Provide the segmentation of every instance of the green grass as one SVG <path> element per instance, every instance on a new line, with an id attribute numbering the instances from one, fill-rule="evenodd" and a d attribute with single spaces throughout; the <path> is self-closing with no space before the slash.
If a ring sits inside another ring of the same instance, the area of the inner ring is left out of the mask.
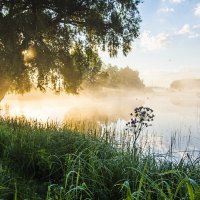
<path id="1" fill-rule="evenodd" d="M 56 123 L 42 124 L 35 121 L 27 121 L 23 118 L 19 119 L 6 119 L 0 118 L 0 199 L 6 199 L 22 200 L 20 199 L 53 200 L 87 199 L 108 200 L 106 199 L 116 200 L 120 199 L 129 200 L 135 199 L 154 200 L 175 200 L 181 199 L 200 200 L 200 159 L 193 160 L 184 158 L 176 162 L 172 162 L 168 159 L 158 157 L 154 154 L 145 152 L 141 149 L 116 148 L 115 142 L 108 142 L 100 136 L 100 130 L 96 129 L 94 124 L 85 124 L 80 122 L 76 124 L 69 122 L 60 128 Z"/>

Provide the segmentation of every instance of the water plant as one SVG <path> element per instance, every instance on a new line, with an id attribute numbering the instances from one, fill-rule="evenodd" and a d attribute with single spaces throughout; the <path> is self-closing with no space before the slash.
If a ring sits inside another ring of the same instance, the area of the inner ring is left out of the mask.
<path id="1" fill-rule="evenodd" d="M 91 129 L 89 133 L 78 125 L 69 126 L 66 124 L 61 127 L 54 123 L 41 124 L 36 121 L 28 121 L 23 118 L 0 118 L 0 198 L 5 200 L 13 199 L 18 200 L 22 199 L 53 200 L 79 200 L 88 199 L 110 200 L 114 199 L 119 200 L 178 200 L 182 199 L 189 200 L 200 200 L 200 158 L 192 159 L 187 159 L 184 156 L 180 161 L 172 162 L 164 157 L 161 158 L 157 155 L 151 152 L 135 151 L 134 157 L 130 150 L 116 148 L 114 142 L 110 143 L 101 137 L 101 132 Z M 135 109 L 136 125 L 137 129 L 141 123 L 137 122 L 142 116 L 145 119 L 140 122 L 151 124 L 154 112 L 143 108 Z M 149 127 L 144 124 L 142 126 Z"/>
<path id="2" fill-rule="evenodd" d="M 152 125 L 151 123 L 154 119 L 155 115 L 154 116 L 153 111 L 151 108 L 147 107 L 145 107 L 141 106 L 134 109 L 134 114 L 132 113 L 130 114 L 132 118 L 131 119 L 126 125 L 127 127 L 127 133 L 132 135 L 132 149 L 137 149 L 137 142 L 139 137 L 144 129 Z"/>

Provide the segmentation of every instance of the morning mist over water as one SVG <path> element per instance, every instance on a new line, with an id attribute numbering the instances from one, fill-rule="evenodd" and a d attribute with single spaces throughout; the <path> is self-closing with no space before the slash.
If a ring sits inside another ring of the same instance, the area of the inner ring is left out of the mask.
<path id="1" fill-rule="evenodd" d="M 150 136 L 154 135 L 152 140 L 161 149 L 161 142 L 164 149 L 165 150 L 169 149 L 172 137 L 176 137 L 176 149 L 184 151 L 186 147 L 192 150 L 200 150 L 200 94 L 198 90 L 180 90 L 161 88 L 156 88 L 139 90 L 127 89 L 116 89 L 104 88 L 99 91 L 92 91 L 86 90 L 81 92 L 80 95 L 71 95 L 63 94 L 57 95 L 51 92 L 43 93 L 37 91 L 33 91 L 22 96 L 10 94 L 6 95 L 1 104 L 1 115 L 6 116 L 24 116 L 30 119 L 36 119 L 40 121 L 55 121 L 62 123 L 68 120 L 83 121 L 95 121 L 99 123 L 105 123 L 110 124 L 122 132 L 126 129 L 126 123 L 130 118 L 130 113 L 133 112 L 136 107 L 143 106 L 152 108 L 154 110 L 155 118 L 151 125 L 153 126 L 147 128 L 143 133 Z M 188 144 L 188 140 L 190 140 L 190 144 Z M 177 140 L 182 140 L 177 143 Z"/>

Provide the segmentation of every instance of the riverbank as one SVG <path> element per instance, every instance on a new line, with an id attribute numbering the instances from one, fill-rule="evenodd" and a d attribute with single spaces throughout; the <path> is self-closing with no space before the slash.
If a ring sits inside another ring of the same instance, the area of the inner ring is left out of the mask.
<path id="1" fill-rule="evenodd" d="M 79 124 L 67 123 L 61 127 L 54 123 L 41 124 L 36 121 L 28 121 L 23 118 L 7 119 L 0 118 L 0 199 L 49 199 L 57 199 L 61 200 L 68 199 L 125 199 L 129 200 L 134 199 L 147 199 L 151 200 L 172 199 L 200 199 L 200 158 L 193 160 L 187 153 L 180 161 L 172 162 L 163 155 L 160 157 L 154 154 L 145 152 L 141 149 L 123 148 L 117 149 L 114 143 L 109 139 L 109 142 L 100 136 L 100 130 L 93 125 Z"/>

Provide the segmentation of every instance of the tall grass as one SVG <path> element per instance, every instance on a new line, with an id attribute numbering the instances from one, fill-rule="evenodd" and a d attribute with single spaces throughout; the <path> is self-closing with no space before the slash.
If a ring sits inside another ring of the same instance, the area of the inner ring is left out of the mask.
<path id="1" fill-rule="evenodd" d="M 192 159 L 186 159 L 183 157 L 180 161 L 172 162 L 168 159 L 159 157 L 150 151 L 148 152 L 140 148 L 130 149 L 125 145 L 118 148 L 112 138 L 102 134 L 99 128 L 96 129 L 94 125 L 90 125 L 79 122 L 76 124 L 69 122 L 62 126 L 55 123 L 51 123 L 41 124 L 36 121 L 28 121 L 23 118 L 8 119 L 0 118 L 0 199 L 13 199 L 17 200 L 26 199 L 64 200 L 83 199 L 116 200 L 120 199 L 129 200 L 135 199 L 154 200 L 172 200 L 185 199 L 196 200 L 200 199 L 200 158 Z"/>

